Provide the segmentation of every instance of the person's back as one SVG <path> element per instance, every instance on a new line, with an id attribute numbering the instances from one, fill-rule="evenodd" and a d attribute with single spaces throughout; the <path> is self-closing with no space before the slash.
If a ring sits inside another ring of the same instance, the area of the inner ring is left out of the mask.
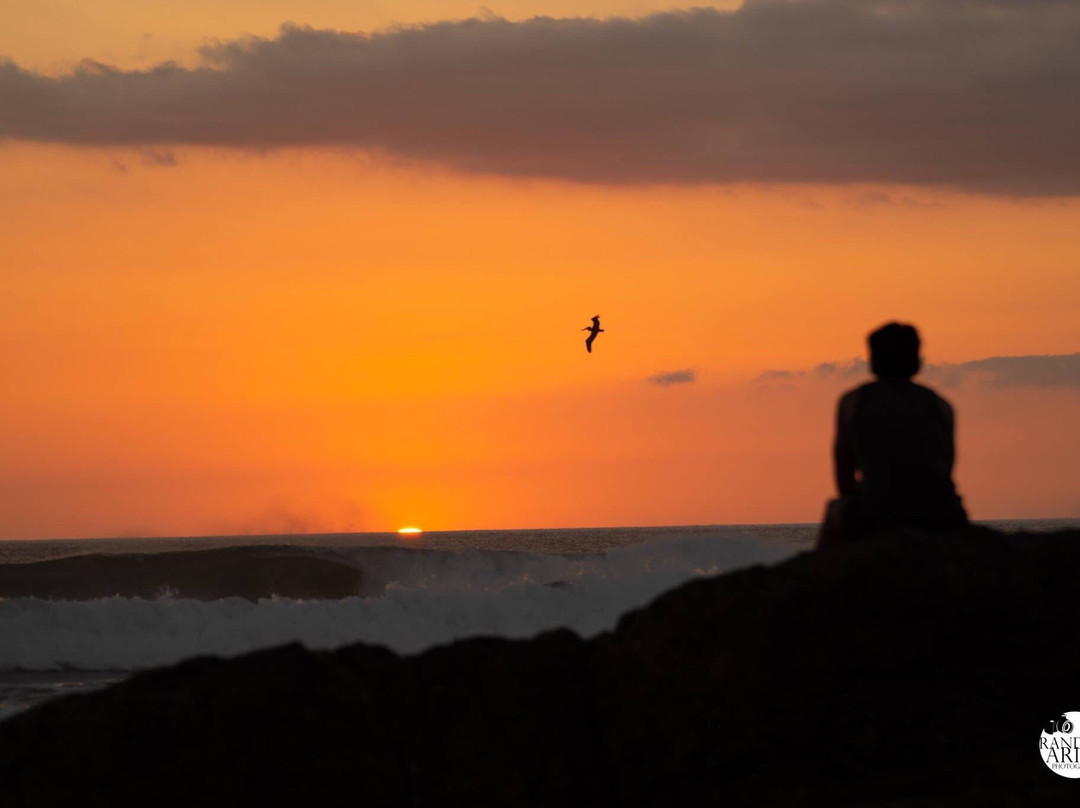
<path id="1" fill-rule="evenodd" d="M 966 524 L 967 518 L 951 477 L 954 460 L 954 418 L 951 406 L 933 391 L 910 380 L 920 367 L 918 334 L 913 327 L 892 323 L 870 335 L 871 367 L 879 379 L 851 391 L 842 398 L 838 407 L 835 458 L 836 483 L 841 498 L 830 505 L 820 542 L 854 540 L 884 527 L 908 526 L 926 530 L 946 530 Z"/>

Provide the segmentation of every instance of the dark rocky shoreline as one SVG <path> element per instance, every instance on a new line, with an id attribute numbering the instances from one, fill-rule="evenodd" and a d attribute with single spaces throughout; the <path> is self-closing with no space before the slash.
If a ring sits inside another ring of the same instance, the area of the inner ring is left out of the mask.
<path id="1" fill-rule="evenodd" d="M 625 617 L 615 631 L 586 642 L 563 630 L 525 641 L 482 639 L 462 641 L 409 658 L 363 644 L 318 654 L 290 645 L 229 660 L 204 658 L 141 674 L 106 691 L 58 699 L 0 724 L 0 805 L 568 805 L 1074 805 L 1080 798 L 1080 783 L 1051 773 L 1038 756 L 1039 733 L 1045 721 L 1080 705 L 1080 532 L 1008 535 L 973 527 L 952 536 L 898 535 L 804 554 L 770 568 L 758 567 L 684 585 Z"/>

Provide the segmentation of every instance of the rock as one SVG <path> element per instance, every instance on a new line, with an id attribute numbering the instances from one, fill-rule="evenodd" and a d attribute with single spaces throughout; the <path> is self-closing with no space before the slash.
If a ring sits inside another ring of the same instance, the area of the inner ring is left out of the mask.
<path id="1" fill-rule="evenodd" d="M 1040 730 L 1047 719 L 1080 707 L 1080 652 L 1077 635 L 1080 534 L 1006 535 L 975 528 L 950 536 L 892 534 L 867 543 L 808 552 L 768 569 L 759 567 L 687 584 L 624 618 L 615 631 L 586 642 L 563 630 L 525 641 L 465 640 L 409 658 L 363 644 L 317 654 L 292 645 L 228 660 L 204 658 L 141 674 L 102 692 L 57 699 L 0 725 L 0 788 L 11 805 L 376 805 L 383 806 L 612 804 L 617 805 L 1073 805 L 1080 796 L 1080 783 L 1052 774 L 1037 754 Z"/>

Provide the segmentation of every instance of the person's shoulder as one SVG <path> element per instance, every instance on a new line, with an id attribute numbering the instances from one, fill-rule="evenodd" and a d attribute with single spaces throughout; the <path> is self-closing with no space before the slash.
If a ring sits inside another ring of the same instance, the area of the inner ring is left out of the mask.
<path id="1" fill-rule="evenodd" d="M 862 395 L 865 388 L 870 385 L 865 384 L 848 390 L 841 394 L 841 396 L 839 400 L 842 406 L 846 402 L 854 402 Z"/>
<path id="2" fill-rule="evenodd" d="M 936 399 L 945 402 L 946 400 L 934 389 L 922 384 L 913 381 L 909 384 L 914 388 L 919 391 L 920 394 L 928 398 Z"/>
<path id="3" fill-rule="evenodd" d="M 879 387 L 882 383 L 878 380 L 870 380 L 859 385 L 847 391 L 843 396 L 856 396 L 861 395 L 866 391 Z"/>
<path id="4" fill-rule="evenodd" d="M 926 397 L 929 401 L 933 402 L 933 405 L 949 417 L 953 417 L 953 409 L 951 404 L 942 396 L 930 387 L 912 382 L 913 386 L 919 390 L 920 394 Z"/>
<path id="5" fill-rule="evenodd" d="M 839 400 L 838 407 L 838 412 L 841 419 L 847 420 L 853 415 L 860 399 L 865 395 L 865 391 L 873 386 L 877 382 L 868 382 L 849 390 L 842 394 Z"/>
<path id="6" fill-rule="evenodd" d="M 872 394 L 875 390 L 881 386 L 881 382 L 876 380 L 871 380 L 846 391 L 841 397 L 842 402 L 846 400 L 856 401 L 868 394 Z"/>

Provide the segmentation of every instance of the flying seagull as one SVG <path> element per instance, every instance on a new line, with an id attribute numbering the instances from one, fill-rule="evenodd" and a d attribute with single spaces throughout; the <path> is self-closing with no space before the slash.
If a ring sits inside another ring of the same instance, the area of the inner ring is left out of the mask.
<path id="1" fill-rule="evenodd" d="M 590 331 L 589 335 L 585 341 L 585 345 L 588 352 L 591 353 L 592 348 L 592 344 L 598 333 L 604 332 L 604 329 L 600 328 L 599 315 L 592 317 L 592 326 L 581 329 L 584 331 Z"/>

